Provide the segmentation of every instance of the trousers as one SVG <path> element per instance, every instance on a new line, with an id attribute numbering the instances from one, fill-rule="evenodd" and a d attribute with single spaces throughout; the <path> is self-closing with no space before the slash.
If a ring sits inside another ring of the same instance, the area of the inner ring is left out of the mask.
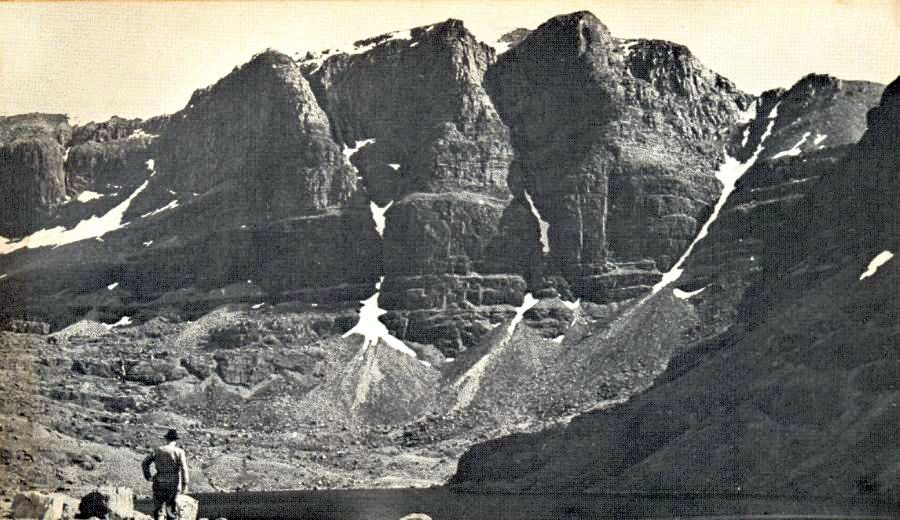
<path id="1" fill-rule="evenodd" d="M 154 520 L 177 520 L 179 516 L 176 500 L 180 490 L 180 486 L 178 482 L 170 482 L 163 480 L 154 480 L 152 486 L 152 490 L 155 507 L 154 510 Z"/>

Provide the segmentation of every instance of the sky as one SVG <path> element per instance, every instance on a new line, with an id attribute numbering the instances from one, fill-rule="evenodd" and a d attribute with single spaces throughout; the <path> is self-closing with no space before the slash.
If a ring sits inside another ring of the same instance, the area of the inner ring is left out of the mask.
<path id="1" fill-rule="evenodd" d="M 739 88 L 754 94 L 776 87 L 788 87 L 810 72 L 826 73 L 845 79 L 860 79 L 888 83 L 900 73 L 900 0 L 570 0 L 384 1 L 378 0 L 280 1 L 256 2 L 231 0 L 194 2 L 129 1 L 125 2 L 0 2 L 0 115 L 36 112 L 67 113 L 76 123 L 105 120 L 113 115 L 144 118 L 181 110 L 194 90 L 211 84 L 268 47 L 290 53 L 339 46 L 371 36 L 457 18 L 487 44 L 516 27 L 533 28 L 555 15 L 582 10 L 592 11 L 617 37 L 666 39 L 688 46 L 703 64 L 735 82 Z"/>

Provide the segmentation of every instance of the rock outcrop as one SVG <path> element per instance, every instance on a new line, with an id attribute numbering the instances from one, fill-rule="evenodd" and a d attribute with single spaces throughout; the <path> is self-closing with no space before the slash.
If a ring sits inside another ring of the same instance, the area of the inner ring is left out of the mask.
<path id="1" fill-rule="evenodd" d="M 195 92 L 185 108 L 171 117 L 159 139 L 159 157 L 155 158 L 155 167 L 160 177 L 157 188 L 151 185 L 145 205 L 136 204 L 132 213 L 139 214 L 171 201 L 167 189 L 180 193 L 200 193 L 217 192 L 230 206 L 231 221 L 239 220 L 243 224 L 272 221 L 284 217 L 322 213 L 326 208 L 347 203 L 356 189 L 356 173 L 345 161 L 340 149 L 332 140 L 328 118 L 319 106 L 299 68 L 288 56 L 270 50 L 262 53 L 214 85 Z"/>
<path id="2" fill-rule="evenodd" d="M 65 518 L 69 519 L 73 518 L 78 508 L 78 500 L 61 493 L 54 493 L 48 494 L 31 491 L 17 494 L 13 500 L 10 512 L 12 518 L 19 519 L 54 520 L 59 520 Z"/>
<path id="3" fill-rule="evenodd" d="M 573 283 L 608 270 L 607 261 L 654 260 L 661 270 L 671 266 L 699 228 L 698 220 L 705 216 L 718 188 L 712 174 L 721 158 L 722 141 L 737 115 L 751 100 L 725 79 L 702 67 L 686 48 L 668 42 L 617 40 L 591 13 L 583 12 L 552 18 L 499 58 L 487 73 L 486 86 L 504 121 L 510 126 L 516 157 L 513 168 L 522 177 L 512 188 L 517 197 L 532 196 L 537 211 L 549 225 L 549 252 L 552 270 L 565 275 Z M 590 299 L 601 294 L 587 288 L 578 295 Z"/>
<path id="4" fill-rule="evenodd" d="M 62 202 L 66 198 L 64 162 L 64 146 L 70 138 L 72 132 L 65 115 L 27 114 L 18 116 L 0 117 L 0 236 L 15 237 L 30 232 L 42 217 L 42 210 L 50 205 Z"/>

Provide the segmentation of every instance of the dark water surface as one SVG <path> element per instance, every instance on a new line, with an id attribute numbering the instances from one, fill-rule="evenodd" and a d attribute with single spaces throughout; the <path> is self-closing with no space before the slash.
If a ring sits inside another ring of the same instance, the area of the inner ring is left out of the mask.
<path id="1" fill-rule="evenodd" d="M 191 495 L 200 501 L 200 517 L 212 519 L 223 517 L 233 520 L 396 520 L 410 513 L 424 513 L 436 520 L 535 520 L 631 518 L 717 517 L 722 518 L 900 518 L 895 505 L 861 497 L 818 497 L 814 498 L 752 495 L 648 494 L 486 494 L 455 492 L 445 488 L 426 489 L 333 490 L 299 491 L 245 492 Z M 141 500 L 138 508 L 146 510 L 150 503 Z"/>

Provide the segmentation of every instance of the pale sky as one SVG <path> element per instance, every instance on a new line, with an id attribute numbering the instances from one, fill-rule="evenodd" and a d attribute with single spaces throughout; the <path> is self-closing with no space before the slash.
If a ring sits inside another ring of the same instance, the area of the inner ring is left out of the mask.
<path id="1" fill-rule="evenodd" d="M 707 66 L 734 81 L 742 89 L 755 95 L 768 88 L 787 87 L 809 72 L 826 73 L 845 79 L 861 79 L 888 83 L 900 73 L 900 0 L 566 0 L 553 2 L 532 0 L 418 1 L 331 1 L 232 2 L 0 2 L 0 115 L 37 111 L 68 114 L 80 123 L 107 119 L 113 115 L 143 118 L 181 110 L 194 90 L 211 84 L 268 46 L 289 53 L 333 47 L 382 33 L 434 23 L 451 17 L 461 19 L 476 36 L 489 44 L 506 31 L 519 27 L 534 28 L 552 16 L 585 9 L 593 12 L 616 36 L 665 39 L 684 44 Z"/>

